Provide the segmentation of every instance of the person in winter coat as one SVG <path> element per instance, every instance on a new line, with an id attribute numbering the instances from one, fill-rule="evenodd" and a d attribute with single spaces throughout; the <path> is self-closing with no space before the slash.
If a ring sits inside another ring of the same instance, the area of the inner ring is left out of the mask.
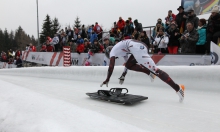
<path id="1" fill-rule="evenodd" d="M 167 31 L 168 36 L 169 34 L 169 39 L 168 48 L 169 54 L 177 54 L 179 45 L 179 39 L 181 36 L 180 32 L 179 34 L 179 29 L 178 29 L 176 24 L 175 23 L 174 21 L 172 24 L 171 22 L 169 29 Z"/>
<path id="2" fill-rule="evenodd" d="M 197 31 L 199 35 L 199 39 L 197 43 L 196 44 L 196 54 L 205 54 L 205 50 L 206 50 L 205 46 L 206 42 L 206 20 L 204 19 L 200 19 L 199 22 L 198 26 Z"/>
<path id="3" fill-rule="evenodd" d="M 169 42 L 169 38 L 168 37 L 164 32 L 164 28 L 160 28 L 158 33 L 156 37 L 154 42 L 153 43 L 153 44 L 155 48 L 155 49 L 154 53 L 158 53 L 159 54 L 164 53 L 168 53 L 167 46 L 167 45 Z"/>
<path id="4" fill-rule="evenodd" d="M 90 37 L 90 41 L 93 45 L 94 41 L 94 40 L 98 39 L 98 37 L 96 33 L 95 34 L 94 30 L 92 30 L 92 33 Z"/>
<path id="5" fill-rule="evenodd" d="M 191 22 L 194 24 L 194 28 L 197 29 L 198 27 L 199 18 L 195 15 L 197 14 L 194 14 L 194 9 L 193 11 L 192 9 L 188 11 L 188 16 L 186 20 L 186 23 Z"/>
<path id="6" fill-rule="evenodd" d="M 123 17 L 119 17 L 119 19 L 117 23 L 118 30 L 119 29 L 122 33 L 124 31 L 125 23 L 125 21 L 121 18 Z"/>
<path id="7" fill-rule="evenodd" d="M 198 33 L 194 27 L 192 22 L 188 22 L 187 25 L 187 29 L 182 35 L 181 40 L 180 38 L 181 53 L 192 53 L 194 54 L 196 50 L 196 44 L 199 38 L 199 34 Z"/>
<path id="8" fill-rule="evenodd" d="M 142 24 L 138 22 L 137 18 L 136 20 L 134 20 L 135 29 L 136 29 L 139 33 L 143 31 Z"/>
<path id="9" fill-rule="evenodd" d="M 184 12 L 184 10 L 183 6 L 179 6 L 179 8 L 177 9 L 179 12 L 176 16 L 175 22 L 176 22 L 178 29 L 180 29 L 180 33 L 183 33 L 185 30 L 185 24 L 187 16 L 187 14 L 188 13 Z"/>
<path id="10" fill-rule="evenodd" d="M 91 48 L 91 45 L 87 38 L 85 38 L 84 41 L 84 53 L 88 53 Z"/>
<path id="11" fill-rule="evenodd" d="M 102 33 L 101 32 L 103 31 L 100 25 L 98 25 L 98 22 L 96 22 L 94 28 L 93 27 L 94 32 L 98 35 L 98 40 L 102 38 Z"/>
<path id="12" fill-rule="evenodd" d="M 148 36 L 147 37 L 146 31 L 142 31 L 144 32 L 141 32 L 140 37 L 140 41 L 146 44 L 148 48 L 147 47 L 148 51 L 148 53 L 150 48 L 151 48 Z"/>
<path id="13" fill-rule="evenodd" d="M 211 12 L 211 14 L 208 20 L 207 29 L 207 39 L 206 48 L 208 55 L 210 52 L 210 42 L 213 41 L 216 45 L 218 41 L 218 39 L 220 36 L 220 17 L 219 8 L 216 4 L 216 7 L 215 5 Z"/>
<path id="14" fill-rule="evenodd" d="M 172 10 L 169 10 L 168 12 L 168 16 L 164 19 L 167 20 L 165 22 L 167 28 L 171 23 L 173 23 L 175 21 L 176 17 L 176 15 L 172 13 Z"/>
<path id="15" fill-rule="evenodd" d="M 84 41 L 79 34 L 78 37 L 76 44 L 77 44 L 76 52 L 79 54 L 84 52 Z"/>
<path id="16" fill-rule="evenodd" d="M 22 67 L 22 61 L 19 56 L 16 56 L 16 61 L 15 65 L 17 65 L 17 69 L 18 68 Z"/>
<path id="17" fill-rule="evenodd" d="M 134 30 L 134 29 L 130 24 L 129 20 L 126 20 L 126 25 L 124 29 L 124 34 L 129 35 L 127 36 L 131 36 Z"/>

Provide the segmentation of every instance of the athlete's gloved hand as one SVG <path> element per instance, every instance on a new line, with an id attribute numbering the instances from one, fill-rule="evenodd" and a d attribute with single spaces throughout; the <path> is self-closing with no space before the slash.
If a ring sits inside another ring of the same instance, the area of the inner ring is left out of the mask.
<path id="1" fill-rule="evenodd" d="M 105 85 L 108 87 L 109 80 L 107 80 L 103 82 L 100 86 L 101 88 L 104 84 Z"/>
<path id="2" fill-rule="evenodd" d="M 124 82 L 125 78 L 126 77 L 122 75 L 119 79 L 119 84 L 121 84 L 121 86 Z"/>

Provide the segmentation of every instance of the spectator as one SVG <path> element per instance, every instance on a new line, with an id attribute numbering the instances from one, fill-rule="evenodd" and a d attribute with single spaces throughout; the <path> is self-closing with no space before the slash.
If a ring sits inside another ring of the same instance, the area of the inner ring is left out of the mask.
<path id="1" fill-rule="evenodd" d="M 115 45 L 119 42 L 121 41 L 117 38 L 115 40 Z"/>
<path id="2" fill-rule="evenodd" d="M 74 35 L 73 30 L 72 31 L 70 27 L 66 32 L 66 33 L 68 37 L 68 42 L 69 44 L 72 40 L 73 36 Z"/>
<path id="3" fill-rule="evenodd" d="M 194 14 L 194 9 L 193 11 L 192 9 L 188 11 L 188 16 L 186 20 L 186 23 L 191 22 L 194 24 L 194 28 L 197 29 L 198 27 L 199 18 L 195 15 L 197 14 Z"/>
<path id="4" fill-rule="evenodd" d="M 113 33 L 116 37 L 116 35 L 118 31 L 119 30 L 117 25 L 115 21 L 114 24 L 114 25 L 112 29 L 111 28 L 111 33 Z"/>
<path id="5" fill-rule="evenodd" d="M 138 33 L 139 31 L 139 33 L 143 31 L 142 24 L 138 22 L 137 18 L 136 20 L 134 20 L 135 29 L 136 29 Z"/>
<path id="6" fill-rule="evenodd" d="M 12 68 L 12 65 L 14 61 L 13 62 L 13 58 L 9 58 L 8 64 L 8 68 Z"/>
<path id="7" fill-rule="evenodd" d="M 139 31 L 138 33 L 137 29 L 134 29 L 134 31 L 131 37 L 133 39 L 138 40 L 139 35 Z"/>
<path id="8" fill-rule="evenodd" d="M 62 32 L 61 35 L 61 39 L 60 46 L 62 47 L 63 46 L 67 46 L 67 40 L 65 32 Z M 70 45 L 72 42 L 71 40 Z"/>
<path id="9" fill-rule="evenodd" d="M 98 40 L 102 38 L 102 34 L 101 34 L 103 30 L 102 29 L 100 25 L 98 25 L 98 22 L 96 22 L 94 28 L 93 27 L 94 32 L 98 35 Z"/>
<path id="10" fill-rule="evenodd" d="M 9 58 L 13 58 L 13 52 L 11 48 L 8 52 L 8 56 Z"/>
<path id="11" fill-rule="evenodd" d="M 92 32 L 92 26 L 89 26 L 88 30 L 87 31 L 88 39 L 90 39 Z"/>
<path id="12" fill-rule="evenodd" d="M 1 61 L 3 62 L 7 62 L 7 56 L 5 52 L 3 51 L 2 50 L 1 57 Z"/>
<path id="13" fill-rule="evenodd" d="M 153 44 L 155 49 L 154 53 L 158 53 L 159 54 L 164 53 L 168 53 L 167 46 L 167 45 L 169 42 L 169 38 L 168 37 L 164 32 L 164 28 L 160 28 L 158 33 Z"/>
<path id="14" fill-rule="evenodd" d="M 214 6 L 213 10 L 212 8 L 211 14 L 208 20 L 207 29 L 207 39 L 206 48 L 208 55 L 210 52 L 210 42 L 212 41 L 216 44 L 217 44 L 218 38 L 219 36 L 220 38 L 220 17 L 219 8 L 216 4 L 216 6 Z"/>
<path id="15" fill-rule="evenodd" d="M 112 46 L 110 43 L 109 38 L 105 38 L 104 41 L 103 47 L 104 45 L 104 50 L 102 51 L 106 52 L 105 51 L 108 46 Z"/>
<path id="16" fill-rule="evenodd" d="M 84 43 L 83 45 L 84 41 L 79 34 L 78 37 L 76 44 L 77 44 L 77 48 L 76 49 L 78 54 L 85 52 L 84 51 Z"/>
<path id="17" fill-rule="evenodd" d="M 45 43 L 43 43 L 41 48 L 40 52 L 47 52 L 47 47 Z"/>
<path id="18" fill-rule="evenodd" d="M 181 6 L 180 5 L 178 9 L 176 9 L 180 12 L 176 15 L 176 19 L 175 20 L 178 27 L 179 30 L 180 28 L 180 33 L 183 33 L 185 30 L 185 24 L 187 16 L 185 12 L 184 13 L 184 8 Z"/>
<path id="19" fill-rule="evenodd" d="M 170 27 L 168 29 L 167 34 L 169 35 L 169 39 L 168 48 L 169 54 L 177 54 L 179 45 L 179 39 L 181 36 L 180 32 L 179 34 L 179 29 L 178 29 L 176 24 L 174 23 L 176 22 L 172 22 L 170 25 Z"/>
<path id="20" fill-rule="evenodd" d="M 94 40 L 94 44 L 92 46 L 92 52 L 93 54 L 101 52 L 100 51 L 100 43 L 99 45 L 98 40 Z"/>
<path id="21" fill-rule="evenodd" d="M 109 40 L 113 45 L 115 43 L 115 39 L 114 34 L 111 33 L 109 39 Z"/>
<path id="22" fill-rule="evenodd" d="M 86 31 L 84 25 L 82 25 L 81 33 L 82 31 L 81 36 L 83 39 L 86 38 L 87 38 L 87 36 Z"/>
<path id="23" fill-rule="evenodd" d="M 151 48 L 150 44 L 149 39 L 146 33 L 146 31 L 142 31 L 144 32 L 141 32 L 140 37 L 140 41 L 146 44 L 148 48 L 148 53 L 149 51 L 150 46 Z"/>
<path id="24" fill-rule="evenodd" d="M 31 42 L 29 45 L 29 51 L 34 52 L 36 52 L 36 48 Z"/>
<path id="25" fill-rule="evenodd" d="M 17 69 L 18 68 L 22 67 L 22 61 L 19 56 L 16 56 L 16 61 L 15 65 L 17 65 Z"/>
<path id="26" fill-rule="evenodd" d="M 47 41 L 46 44 L 46 51 L 49 52 L 54 52 L 54 48 L 50 43 L 50 41 Z"/>
<path id="27" fill-rule="evenodd" d="M 133 25 L 132 18 L 130 17 L 128 17 L 129 23 L 129 25 L 133 27 L 134 29 L 134 23 Z"/>
<path id="28" fill-rule="evenodd" d="M 117 23 L 118 30 L 119 29 L 122 33 L 124 31 L 125 23 L 125 21 L 121 18 L 123 17 L 119 17 L 119 19 Z"/>
<path id="29" fill-rule="evenodd" d="M 95 39 L 98 39 L 97 35 L 94 31 L 93 29 L 92 32 L 90 39 L 90 41 L 93 45 Z"/>
<path id="30" fill-rule="evenodd" d="M 84 53 L 88 53 L 91 48 L 92 48 L 87 38 L 85 38 L 84 41 Z"/>
<path id="31" fill-rule="evenodd" d="M 206 20 L 204 19 L 200 19 L 198 25 L 197 32 L 198 30 L 199 37 L 198 42 L 196 44 L 196 54 L 205 54 L 205 50 L 206 50 L 205 46 L 206 40 Z"/>
<path id="32" fill-rule="evenodd" d="M 152 33 L 152 37 L 155 38 L 158 33 L 160 28 L 164 28 L 163 27 L 161 23 L 157 23 L 155 28 L 154 28 Z"/>
<path id="33" fill-rule="evenodd" d="M 15 52 L 15 56 L 17 56 L 21 57 L 22 51 L 20 51 L 19 49 Z"/>
<path id="34" fill-rule="evenodd" d="M 167 29 L 170 25 L 170 24 L 174 22 L 176 18 L 176 15 L 172 13 L 172 10 L 169 10 L 168 12 L 168 16 L 164 19 L 166 20 L 165 25 Z"/>
<path id="35" fill-rule="evenodd" d="M 53 47 L 54 45 L 55 51 L 55 52 L 59 52 L 58 51 L 60 47 L 58 46 L 60 46 L 59 43 L 59 39 L 57 34 L 54 34 L 54 36 L 51 43 L 50 43 Z"/>
<path id="36" fill-rule="evenodd" d="M 182 53 L 195 53 L 196 48 L 196 44 L 199 38 L 199 34 L 198 33 L 194 27 L 193 23 L 192 22 L 188 22 L 187 25 L 187 29 L 183 34 L 180 40 L 181 52 Z"/>
<path id="37" fill-rule="evenodd" d="M 124 30 L 124 34 L 129 35 L 127 36 L 131 36 L 134 30 L 134 29 L 130 24 L 129 20 L 126 20 L 126 24 Z"/>
<path id="38" fill-rule="evenodd" d="M 166 29 L 166 25 L 163 23 L 161 18 L 160 17 L 157 21 L 157 24 L 161 24 L 161 26 L 165 29 Z"/>

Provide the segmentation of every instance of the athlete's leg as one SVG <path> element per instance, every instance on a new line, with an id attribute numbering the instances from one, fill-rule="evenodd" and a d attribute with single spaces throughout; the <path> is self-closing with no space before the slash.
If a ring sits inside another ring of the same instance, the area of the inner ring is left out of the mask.
<path id="1" fill-rule="evenodd" d="M 141 72 L 145 73 L 149 75 L 150 73 L 151 72 L 147 69 L 142 67 L 143 66 L 138 65 L 136 60 L 132 54 L 127 61 L 125 65 L 125 66 L 127 69 L 139 72 Z"/>

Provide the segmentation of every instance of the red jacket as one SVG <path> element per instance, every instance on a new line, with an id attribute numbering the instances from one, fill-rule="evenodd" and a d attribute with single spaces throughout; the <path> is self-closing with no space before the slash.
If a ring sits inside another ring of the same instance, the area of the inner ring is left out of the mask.
<path id="1" fill-rule="evenodd" d="M 36 52 L 36 47 L 34 46 L 30 46 L 29 51 Z"/>
<path id="2" fill-rule="evenodd" d="M 80 44 L 78 45 L 76 51 L 77 49 L 77 52 L 83 53 L 84 51 L 84 44 Z"/>
<path id="3" fill-rule="evenodd" d="M 168 16 L 164 19 L 166 19 L 166 23 L 169 22 L 170 22 L 170 23 L 175 21 L 176 17 L 176 15 L 174 14 L 172 14 L 172 19 L 171 21 L 169 16 Z"/>
<path id="4" fill-rule="evenodd" d="M 122 31 L 122 30 L 125 26 L 125 21 L 122 19 L 118 21 L 117 24 L 118 28 Z"/>
<path id="5" fill-rule="evenodd" d="M 15 57 L 18 56 L 20 57 L 21 55 L 21 51 L 17 51 L 15 54 Z"/>
<path id="6" fill-rule="evenodd" d="M 47 45 L 46 47 L 46 51 L 49 52 L 53 52 L 54 51 L 54 47 L 50 45 Z"/>
<path id="7" fill-rule="evenodd" d="M 105 46 L 100 45 L 100 49 L 99 53 L 103 53 L 104 47 Z"/>
<path id="8" fill-rule="evenodd" d="M 47 48 L 47 46 L 46 45 L 42 45 L 42 47 L 40 51 L 42 52 L 46 52 Z"/>
<path id="9" fill-rule="evenodd" d="M 99 34 L 99 33 L 103 31 L 101 27 L 102 26 L 100 26 L 97 24 L 96 24 L 93 29 L 95 33 Z"/>

